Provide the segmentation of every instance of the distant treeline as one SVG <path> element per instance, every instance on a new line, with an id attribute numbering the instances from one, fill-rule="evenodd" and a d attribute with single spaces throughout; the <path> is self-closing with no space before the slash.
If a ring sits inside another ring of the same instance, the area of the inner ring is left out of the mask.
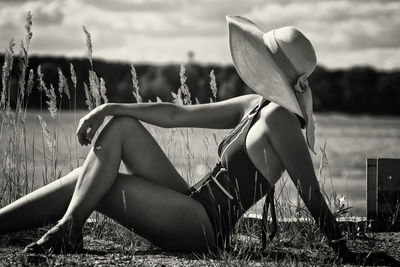
<path id="1" fill-rule="evenodd" d="M 400 114 L 400 71 L 378 71 L 370 67 L 359 67 L 343 70 L 331 70 L 318 66 L 309 79 L 313 91 L 314 109 L 318 111 L 336 111 L 354 113 L 392 114 Z M 191 63 L 186 65 L 187 84 L 191 92 L 192 102 L 196 103 L 196 97 L 200 103 L 209 102 L 212 93 L 209 84 L 210 79 L 209 74 L 212 69 L 215 74 L 218 88 L 217 101 L 253 92 L 243 83 L 232 65 L 202 65 Z M 135 66 L 139 81 L 140 93 L 144 101 L 155 101 L 157 96 L 164 101 L 172 101 L 171 92 L 176 92 L 180 85 L 179 73 L 180 65 L 166 65 L 160 66 L 140 64 Z M 29 69 L 36 71 L 40 64 L 44 79 L 47 84 L 53 84 L 57 89 L 58 81 L 58 67 L 68 79 L 72 96 L 74 96 L 73 86 L 70 77 L 70 62 L 74 65 L 78 81 L 77 96 L 77 108 L 86 108 L 83 82 L 88 83 L 88 71 L 90 67 L 89 60 L 82 58 L 44 57 L 34 56 L 29 59 Z M 105 80 L 109 102 L 136 102 L 132 92 L 132 78 L 129 63 L 109 62 L 101 60 L 94 60 L 93 65 L 97 74 Z M 47 98 L 36 89 L 38 84 L 36 78 L 33 91 L 29 99 L 29 108 L 40 108 L 40 100 L 44 106 Z M 18 79 L 18 60 L 15 58 L 11 84 L 11 100 L 16 99 Z M 64 96 L 62 105 L 64 109 L 71 107 L 68 99 Z M 0 64 L 3 65 L 4 56 L 0 54 Z"/>

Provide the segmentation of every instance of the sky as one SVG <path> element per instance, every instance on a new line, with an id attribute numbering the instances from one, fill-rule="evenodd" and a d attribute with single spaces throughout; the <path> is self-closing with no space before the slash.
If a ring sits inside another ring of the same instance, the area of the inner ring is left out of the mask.
<path id="1" fill-rule="evenodd" d="M 265 32 L 279 27 L 291 25 L 301 30 L 312 42 L 316 50 L 319 64 L 328 68 L 346 68 L 354 66 L 366 65 L 388 70 L 400 68 L 400 0 L 394 0 L 265 0 L 0 0 L 0 51 L 4 51 L 13 36 L 18 43 L 23 38 L 26 13 L 31 10 L 33 17 L 33 37 L 30 49 L 31 54 L 60 55 L 70 57 L 85 56 L 85 37 L 82 30 L 82 25 L 86 26 L 92 37 L 93 45 L 93 56 L 99 58 L 137 63 L 184 63 L 187 59 L 189 51 L 193 51 L 196 61 L 203 63 L 231 64 L 225 15 L 242 15 L 252 20 Z"/>

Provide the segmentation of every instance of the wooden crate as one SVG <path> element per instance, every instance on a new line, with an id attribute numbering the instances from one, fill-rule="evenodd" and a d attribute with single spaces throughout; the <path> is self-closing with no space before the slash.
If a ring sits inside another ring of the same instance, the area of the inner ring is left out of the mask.
<path id="1" fill-rule="evenodd" d="M 371 230 L 376 232 L 387 231 L 400 231 L 400 159 L 376 158 L 369 158 L 366 163 L 367 167 L 366 171 L 367 189 L 367 220 L 371 222 Z"/>

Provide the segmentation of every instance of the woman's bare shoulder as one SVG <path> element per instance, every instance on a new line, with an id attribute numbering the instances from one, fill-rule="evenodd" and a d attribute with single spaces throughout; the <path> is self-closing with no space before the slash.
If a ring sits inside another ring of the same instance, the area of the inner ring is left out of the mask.
<path id="1" fill-rule="evenodd" d="M 292 158 L 296 155 L 300 158 L 309 158 L 308 148 L 302 131 L 300 122 L 294 113 L 272 102 L 264 108 L 261 113 L 261 120 L 264 125 L 264 135 L 271 143 L 274 148 L 280 156 L 281 160 L 284 161 L 287 159 Z"/>
<path id="2" fill-rule="evenodd" d="M 224 103 L 228 104 L 229 103 L 234 105 L 237 109 L 240 114 L 239 114 L 237 123 L 239 123 L 243 117 L 247 116 L 247 115 L 257 104 L 261 102 L 263 98 L 260 96 L 256 94 L 248 94 L 239 96 L 223 101 L 219 102 L 216 103 Z"/>
<path id="3" fill-rule="evenodd" d="M 232 99 L 236 99 L 239 103 L 240 102 L 246 106 L 252 107 L 256 105 L 258 103 L 260 103 L 263 98 L 259 95 L 255 94 L 246 94 L 244 95 L 238 96 Z"/>
<path id="4" fill-rule="evenodd" d="M 300 130 L 301 126 L 300 122 L 295 114 L 285 108 L 280 106 L 273 102 L 271 102 L 261 111 L 261 115 L 264 122 L 269 126 L 273 126 L 275 127 L 288 129 L 289 128 L 295 128 Z"/>
<path id="5" fill-rule="evenodd" d="M 248 94 L 246 95 L 240 96 L 243 106 L 243 116 L 247 115 L 257 104 L 261 103 L 261 102 L 263 98 L 260 96 L 256 94 Z"/>

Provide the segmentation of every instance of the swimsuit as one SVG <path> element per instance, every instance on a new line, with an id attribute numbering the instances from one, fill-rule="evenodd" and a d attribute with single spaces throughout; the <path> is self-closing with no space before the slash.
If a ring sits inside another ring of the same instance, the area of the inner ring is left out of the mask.
<path id="1" fill-rule="evenodd" d="M 268 193 L 270 193 L 271 186 L 266 179 L 256 168 L 248 156 L 245 143 L 247 134 L 257 114 L 268 102 L 258 103 L 251 111 L 224 139 L 220 144 L 218 148 L 218 152 L 220 159 L 213 170 L 197 183 L 190 188 L 190 197 L 200 202 L 204 207 L 209 217 L 214 230 L 217 247 L 224 250 L 229 249 L 229 236 L 239 218 L 251 207 L 259 200 Z"/>
<path id="2" fill-rule="evenodd" d="M 268 207 L 272 207 L 270 211 L 272 222 L 272 226 L 269 238 L 271 241 L 277 230 L 277 223 L 274 205 L 274 186 L 270 184 L 267 180 L 256 168 L 251 161 L 247 153 L 246 146 L 246 137 L 248 132 L 252 125 L 257 114 L 268 102 L 264 102 L 256 105 L 252 110 L 224 139 L 220 144 L 218 148 L 218 152 L 220 159 L 213 170 L 196 184 L 191 187 L 188 195 L 202 204 L 207 212 L 215 234 L 216 245 L 215 249 L 228 250 L 231 248 L 229 241 L 229 236 L 239 218 L 251 207 L 266 194 L 266 199 L 263 209 L 263 217 L 261 226 L 262 240 L 262 247 L 266 248 L 266 236 L 268 225 L 267 221 Z M 318 214 L 313 214 L 314 218 L 323 232 L 327 235 L 330 244 L 336 252 L 341 249 L 347 249 L 339 227 L 334 217 L 327 206 L 318 187 L 315 191 L 316 195 L 321 199 L 321 208 L 325 208 Z"/>

